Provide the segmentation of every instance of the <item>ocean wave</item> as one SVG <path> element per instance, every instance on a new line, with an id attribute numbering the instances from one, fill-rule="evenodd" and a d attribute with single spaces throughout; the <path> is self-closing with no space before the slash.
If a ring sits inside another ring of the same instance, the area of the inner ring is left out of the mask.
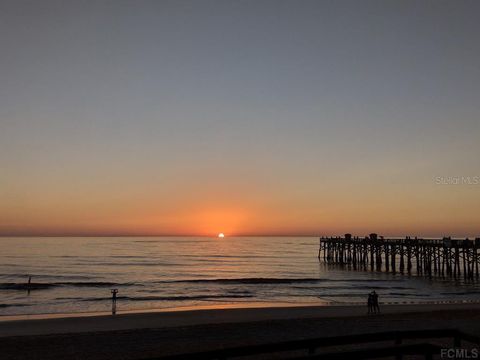
<path id="1" fill-rule="evenodd" d="M 21 303 L 17 304 L 0 304 L 0 308 L 15 307 L 21 307 L 32 306 L 29 304 L 24 304 Z"/>
<path id="2" fill-rule="evenodd" d="M 62 286 L 83 287 L 104 287 L 123 286 L 130 286 L 139 285 L 135 283 L 128 283 L 106 282 L 92 282 L 86 281 L 88 282 L 58 282 L 54 283 L 54 285 L 58 286 Z"/>
<path id="3" fill-rule="evenodd" d="M 322 298 L 326 297 L 327 298 L 346 298 L 350 297 L 355 298 L 366 298 L 367 295 L 364 293 L 320 293 L 318 297 Z M 405 293 L 387 292 L 383 292 L 380 294 L 381 298 L 391 296 L 399 297 L 404 298 L 402 297 L 425 298 L 431 298 L 431 295 L 425 294 Z M 302 297 L 302 295 L 294 295 L 297 297 Z"/>
<path id="4" fill-rule="evenodd" d="M 90 280 L 96 276 L 88 275 L 89 276 L 85 275 L 86 276 L 80 275 L 70 275 L 50 274 L 32 274 L 32 279 L 53 279 L 57 280 L 61 279 L 72 280 Z M 29 275 L 24 273 L 9 273 L 5 274 L 0 274 L 0 278 L 12 279 L 15 278 L 27 279 Z"/>
<path id="5" fill-rule="evenodd" d="M 430 297 L 432 296 L 427 294 L 423 294 L 405 293 L 391 292 L 386 295 L 396 296 L 405 297 Z"/>
<path id="6" fill-rule="evenodd" d="M 33 283 L 29 284 L 25 283 L 0 283 L 0 290 L 36 290 L 47 289 L 51 288 L 55 286 L 54 284 L 44 283 Z"/>
<path id="7" fill-rule="evenodd" d="M 141 286 L 141 284 L 131 283 L 102 282 L 54 282 L 52 283 L 0 283 L 0 290 L 36 290 L 49 289 L 62 286 L 67 287 L 112 287 L 119 286 L 117 287 L 136 286 Z"/>
<path id="8" fill-rule="evenodd" d="M 124 287 L 137 286 L 144 287 L 150 284 L 204 284 L 235 285 L 270 285 L 313 284 L 328 283 L 344 283 L 351 284 L 347 288 L 368 290 L 375 289 L 391 289 L 406 290 L 410 288 L 405 288 L 378 284 L 378 282 L 385 282 L 384 280 L 372 279 L 350 279 L 306 278 L 219 278 L 215 279 L 193 279 L 171 280 L 163 280 L 147 282 L 143 283 L 139 282 L 128 282 L 124 283 L 120 282 L 96 281 L 65 281 L 38 283 L 26 283 L 10 282 L 0 283 L 0 290 L 36 290 L 49 289 L 57 287 L 89 287 L 93 288 L 112 287 Z M 325 286 L 325 288 L 335 288 L 340 289 L 342 286 Z M 320 289 L 316 285 L 313 289 Z M 297 289 L 302 287 L 295 286 Z"/>
<path id="9" fill-rule="evenodd" d="M 251 298 L 255 296 L 248 294 L 241 295 L 239 294 L 219 294 L 217 295 L 199 295 L 185 296 L 181 295 L 175 296 L 137 296 L 139 297 L 131 296 L 118 296 L 116 300 L 139 301 L 179 301 L 198 300 L 221 299 Z M 64 297 L 60 297 L 55 299 L 64 301 L 66 300 L 86 302 L 90 302 L 111 301 L 111 297 L 96 297 L 84 298 Z"/>
<path id="10" fill-rule="evenodd" d="M 245 258 L 250 259 L 254 258 L 257 259 L 262 259 L 260 258 L 269 259 L 280 259 L 285 258 L 284 256 L 266 255 L 254 255 L 256 254 L 248 255 L 234 255 L 214 254 L 210 255 L 206 254 L 199 255 L 191 254 L 182 254 L 181 257 L 188 258 L 194 258 L 195 260 L 199 259 L 202 260 L 207 261 L 212 258 L 230 258 L 237 259 L 235 258 L 241 259 Z"/>
<path id="11" fill-rule="evenodd" d="M 318 298 L 322 299 L 323 298 L 345 298 L 343 297 L 352 298 L 360 298 L 362 299 L 366 297 L 367 296 L 363 293 L 321 293 L 323 294 L 319 294 Z M 300 298 L 302 297 L 302 295 L 298 294 L 294 296 Z"/>
<path id="12" fill-rule="evenodd" d="M 326 281 L 325 280 L 314 278 L 234 278 L 232 279 L 226 278 L 222 279 L 194 279 L 165 281 L 161 281 L 158 283 L 208 283 L 231 284 L 281 284 L 304 283 L 314 283 L 322 281 Z"/>
<path id="13" fill-rule="evenodd" d="M 457 296 L 470 295 L 476 295 L 480 294 L 480 291 L 463 291 L 459 292 L 443 292 L 439 294 L 442 295 L 449 295 L 447 296 L 453 295 Z"/>
<path id="14" fill-rule="evenodd" d="M 194 279 L 172 280 L 166 280 L 154 282 L 155 283 L 208 283 L 231 284 L 292 284 L 309 283 L 334 282 L 342 282 L 353 283 L 360 282 L 367 283 L 386 282 L 385 280 L 375 279 L 344 279 L 312 278 L 219 278 L 215 279 Z M 367 287 L 371 289 L 375 287 Z M 392 281 L 388 280 L 389 284 Z"/>
<path id="15" fill-rule="evenodd" d="M 73 263 L 73 265 L 80 266 L 90 265 L 101 266 L 123 266 L 121 267 L 138 266 L 152 267 L 159 266 L 176 266 L 180 265 L 176 263 L 162 262 L 152 261 L 148 262 L 140 261 L 118 262 L 105 262 L 85 261 L 81 261 Z"/>

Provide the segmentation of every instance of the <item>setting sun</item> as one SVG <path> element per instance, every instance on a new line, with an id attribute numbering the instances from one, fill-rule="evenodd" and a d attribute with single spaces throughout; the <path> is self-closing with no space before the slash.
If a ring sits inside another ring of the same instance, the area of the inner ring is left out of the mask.
<path id="1" fill-rule="evenodd" d="M 218 236 L 218 238 L 223 238 L 226 236 L 222 233 L 219 233 Z"/>

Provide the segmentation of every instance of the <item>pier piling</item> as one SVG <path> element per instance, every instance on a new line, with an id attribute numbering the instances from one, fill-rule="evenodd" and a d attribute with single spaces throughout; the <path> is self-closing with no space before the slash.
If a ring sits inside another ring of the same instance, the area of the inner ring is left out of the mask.
<path id="1" fill-rule="evenodd" d="M 447 237 L 440 239 L 424 239 L 407 237 L 403 239 L 386 239 L 374 233 L 361 239 L 346 233 L 344 237 L 324 237 L 320 238 L 318 258 L 326 263 L 350 267 L 359 268 L 396 273 L 398 261 L 398 269 L 402 275 L 405 271 L 409 274 L 416 273 L 416 275 L 461 278 L 470 281 L 479 280 L 479 262 L 480 238 L 460 240 Z"/>

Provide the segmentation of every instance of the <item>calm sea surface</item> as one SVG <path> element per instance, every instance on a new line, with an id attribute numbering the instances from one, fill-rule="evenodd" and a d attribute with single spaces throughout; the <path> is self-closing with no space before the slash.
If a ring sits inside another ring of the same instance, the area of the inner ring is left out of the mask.
<path id="1" fill-rule="evenodd" d="M 459 282 L 435 280 L 365 271 L 350 271 L 328 266 L 318 261 L 318 238 L 202 238 L 186 237 L 58 238 L 0 238 L 0 315 L 110 311 L 110 289 L 118 288 L 118 310 L 140 310 L 202 305 L 233 304 L 248 302 L 276 302 L 328 304 L 364 303 L 367 293 L 374 289 L 380 294 L 382 302 L 480 301 L 480 285 Z M 33 288 L 29 293 L 24 285 L 32 274 Z"/>

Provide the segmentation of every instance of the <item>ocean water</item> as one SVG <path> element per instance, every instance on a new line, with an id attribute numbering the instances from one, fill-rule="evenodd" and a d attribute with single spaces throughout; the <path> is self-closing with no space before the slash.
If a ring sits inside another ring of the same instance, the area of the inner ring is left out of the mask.
<path id="1" fill-rule="evenodd" d="M 381 302 L 412 303 L 454 301 L 480 301 L 480 287 L 478 283 L 436 279 L 432 280 L 420 277 L 369 271 L 356 271 L 328 266 L 317 259 L 319 238 L 259 237 L 244 238 L 148 237 L 112 237 L 56 238 L 0 238 L 0 315 L 90 312 L 102 312 L 111 310 L 111 288 L 118 288 L 118 310 L 139 310 L 172 308 L 188 306 L 238 304 L 255 302 L 328 304 L 365 303 L 366 296 L 372 289 L 379 293 Z M 28 281 L 28 274 L 32 276 L 32 289 L 28 292 L 24 284 Z"/>

